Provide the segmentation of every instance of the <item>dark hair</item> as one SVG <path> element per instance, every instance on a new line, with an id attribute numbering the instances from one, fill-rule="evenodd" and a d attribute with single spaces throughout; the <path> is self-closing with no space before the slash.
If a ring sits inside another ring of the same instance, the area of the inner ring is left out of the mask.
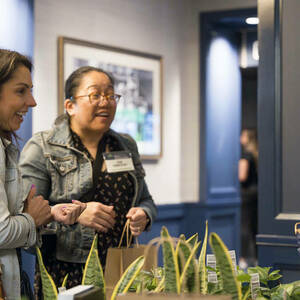
<path id="1" fill-rule="evenodd" d="M 0 49 L 0 92 L 3 85 L 4 84 L 12 78 L 17 68 L 22 65 L 29 69 L 30 73 L 32 69 L 32 64 L 30 60 L 25 56 L 15 51 Z"/>
<path id="2" fill-rule="evenodd" d="M 241 131 L 246 133 L 248 138 L 248 142 L 247 145 L 244 146 L 247 151 L 251 153 L 254 157 L 256 165 L 257 163 L 259 154 L 258 153 L 258 147 L 257 130 L 254 128 L 245 128 Z"/>
<path id="3" fill-rule="evenodd" d="M 30 60 L 25 56 L 15 51 L 8 50 L 4 49 L 0 49 L 0 99 L 1 97 L 1 91 L 4 84 L 12 78 L 14 74 L 18 67 L 23 66 L 24 66 L 31 72 L 32 68 L 32 64 Z M 0 136 L 10 139 L 11 139 L 12 134 L 15 138 L 17 138 L 16 134 L 12 131 L 5 131 L 1 129 L 1 119 L 0 121 Z"/>
<path id="4" fill-rule="evenodd" d="M 103 73 L 108 76 L 108 77 L 111 82 L 113 86 L 114 84 L 114 80 L 111 74 L 110 74 L 104 70 L 103 69 L 90 66 L 83 66 L 74 71 L 67 79 L 65 85 L 65 99 L 69 99 L 74 96 L 77 88 L 79 87 L 81 79 L 82 79 L 83 75 L 92 71 L 97 71 L 95 72 Z"/>

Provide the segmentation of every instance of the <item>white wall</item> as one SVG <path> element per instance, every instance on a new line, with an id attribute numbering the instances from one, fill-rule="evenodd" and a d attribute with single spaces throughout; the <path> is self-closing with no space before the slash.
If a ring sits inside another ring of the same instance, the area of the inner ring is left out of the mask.
<path id="1" fill-rule="evenodd" d="M 160 55 L 163 57 L 163 157 L 155 164 L 144 164 L 147 174 L 146 180 L 157 204 L 167 204 L 185 202 L 194 202 L 198 201 L 199 171 L 199 41 L 199 11 L 253 7 L 257 4 L 255 0 L 147 0 L 35 0 L 35 41 L 34 58 L 35 70 L 34 79 L 35 93 L 38 104 L 33 113 L 33 132 L 48 129 L 52 124 L 57 114 L 57 36 L 64 36 L 85 40 L 107 45 Z"/>

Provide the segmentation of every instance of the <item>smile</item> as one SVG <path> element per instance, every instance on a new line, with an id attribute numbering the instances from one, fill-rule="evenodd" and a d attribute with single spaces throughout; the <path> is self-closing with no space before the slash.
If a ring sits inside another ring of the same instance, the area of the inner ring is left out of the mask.
<path id="1" fill-rule="evenodd" d="M 27 112 L 17 112 L 16 114 L 20 117 L 24 117 L 25 116 Z"/>
<path id="2" fill-rule="evenodd" d="M 100 112 L 102 113 L 97 113 L 96 116 L 105 117 L 109 117 L 109 114 L 104 112 Z"/>

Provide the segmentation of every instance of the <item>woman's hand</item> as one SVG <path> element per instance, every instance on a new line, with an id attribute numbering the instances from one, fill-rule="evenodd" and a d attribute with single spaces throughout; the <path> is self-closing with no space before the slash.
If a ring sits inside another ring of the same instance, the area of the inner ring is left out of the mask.
<path id="1" fill-rule="evenodd" d="M 33 184 L 24 204 L 24 207 L 23 212 L 28 213 L 34 220 L 36 227 L 40 227 L 39 226 L 48 224 L 52 219 L 51 213 L 51 209 L 47 200 L 46 200 L 41 196 L 35 196 L 36 190 L 36 188 Z"/>
<path id="2" fill-rule="evenodd" d="M 63 223 L 67 225 L 71 225 L 75 223 L 80 215 L 85 210 L 87 205 L 77 200 L 72 200 L 72 204 L 65 203 L 59 204 L 57 204 L 51 207 L 51 214 L 53 218 L 55 221 Z"/>
<path id="3" fill-rule="evenodd" d="M 88 202 L 87 207 L 81 215 L 79 216 L 78 221 L 81 224 L 88 227 L 94 228 L 96 231 L 101 232 L 107 232 L 109 228 L 110 229 L 114 227 L 116 214 L 115 213 L 114 208 L 115 207 L 106 205 L 96 202 Z"/>
<path id="4" fill-rule="evenodd" d="M 130 229 L 133 236 L 139 236 L 145 229 L 149 221 L 148 217 L 144 210 L 142 208 L 136 207 L 132 207 L 128 212 L 126 216 L 129 220 L 130 218 Z"/>

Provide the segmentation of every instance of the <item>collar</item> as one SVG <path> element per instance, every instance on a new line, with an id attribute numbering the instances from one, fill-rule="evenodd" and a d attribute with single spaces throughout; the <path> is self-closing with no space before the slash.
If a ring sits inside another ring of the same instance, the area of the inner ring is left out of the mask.
<path id="1" fill-rule="evenodd" d="M 71 145 L 73 144 L 72 140 L 72 136 L 70 130 L 68 117 L 65 115 L 58 117 L 55 122 L 54 126 L 50 131 L 50 133 L 47 139 L 47 141 L 51 144 L 58 145 L 66 147 Z"/>
<path id="2" fill-rule="evenodd" d="M 6 148 L 13 143 L 11 142 L 13 141 L 11 141 L 7 139 L 2 137 L 1 140 L 3 144 L 4 148 Z"/>

